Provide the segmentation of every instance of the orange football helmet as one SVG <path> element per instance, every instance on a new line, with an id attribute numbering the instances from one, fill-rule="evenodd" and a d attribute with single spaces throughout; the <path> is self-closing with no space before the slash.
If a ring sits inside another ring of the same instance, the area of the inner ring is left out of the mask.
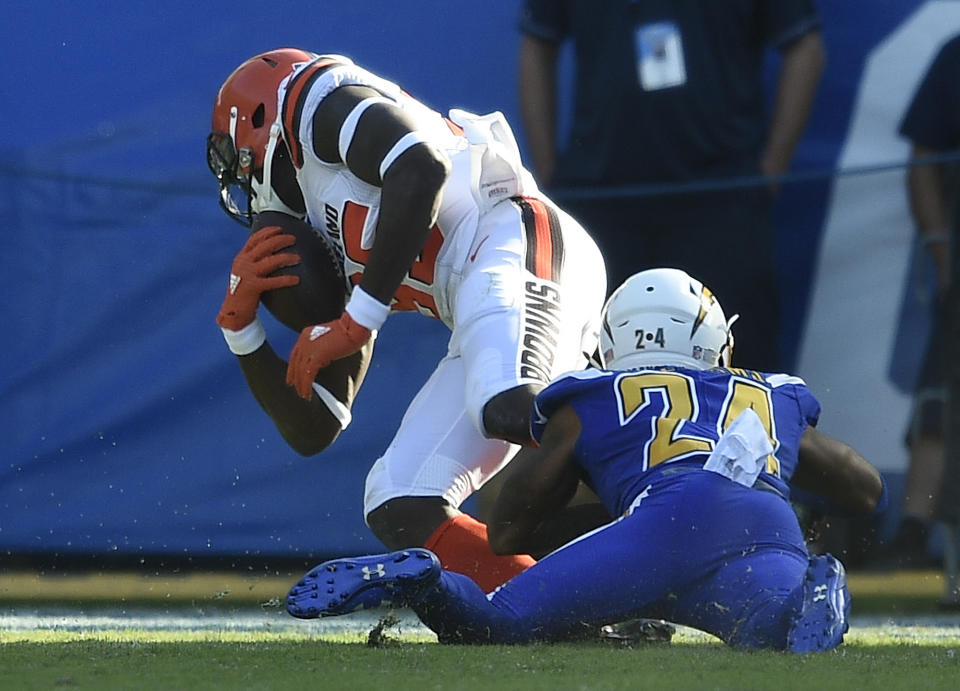
<path id="1" fill-rule="evenodd" d="M 302 217 L 305 211 L 290 206 L 302 206 L 302 199 L 281 198 L 272 182 L 272 169 L 278 158 L 290 167 L 288 173 L 293 174 L 286 145 L 283 141 L 278 92 L 283 82 L 300 67 L 321 57 L 314 53 L 294 48 L 282 48 L 263 53 L 247 60 L 234 70 L 219 89 L 214 106 L 211 132 L 208 136 L 206 149 L 207 163 L 220 184 L 220 204 L 226 213 L 244 225 L 251 226 L 253 214 L 270 209 Z"/>

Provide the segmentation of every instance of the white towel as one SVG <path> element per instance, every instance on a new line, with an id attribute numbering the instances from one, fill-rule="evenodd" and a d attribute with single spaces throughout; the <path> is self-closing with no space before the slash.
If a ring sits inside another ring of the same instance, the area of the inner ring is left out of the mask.
<path id="1" fill-rule="evenodd" d="M 706 470 L 716 472 L 747 487 L 752 487 L 759 474 L 765 467 L 767 457 L 774 449 L 764 426 L 756 412 L 751 408 L 747 408 L 740 414 L 721 436 L 704 466 Z"/>

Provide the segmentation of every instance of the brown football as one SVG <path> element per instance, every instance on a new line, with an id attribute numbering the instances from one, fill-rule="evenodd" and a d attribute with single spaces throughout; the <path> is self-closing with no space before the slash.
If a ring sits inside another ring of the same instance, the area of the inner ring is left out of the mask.
<path id="1" fill-rule="evenodd" d="M 290 274 L 300 276 L 299 285 L 268 291 L 261 296 L 261 302 L 276 319 L 297 333 L 307 326 L 327 322 L 338 318 L 343 312 L 346 296 L 346 286 L 341 265 L 329 241 L 318 231 L 305 222 L 281 212 L 266 211 L 256 215 L 250 232 L 269 226 L 280 226 L 284 232 L 293 235 L 296 239 L 295 244 L 279 251 L 296 253 L 302 258 L 299 264 L 279 269 L 273 274 Z"/>

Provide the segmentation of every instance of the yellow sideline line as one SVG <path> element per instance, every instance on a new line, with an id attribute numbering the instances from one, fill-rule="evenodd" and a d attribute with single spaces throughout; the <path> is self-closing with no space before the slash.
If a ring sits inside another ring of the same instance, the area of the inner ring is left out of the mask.
<path id="1" fill-rule="evenodd" d="M 945 580 L 942 572 L 937 570 L 927 570 L 923 571 L 865 572 L 847 573 L 848 585 L 852 597 L 860 595 L 940 596 L 943 592 L 945 587 Z"/>
<path id="2" fill-rule="evenodd" d="M 299 576 L 252 576 L 224 572 L 175 575 L 142 574 L 123 572 L 96 572 L 76 574 L 0 573 L 0 600 L 59 600 L 80 599 L 173 601 L 178 600 L 222 600 L 226 604 L 231 602 L 260 603 L 283 597 Z"/>
<path id="3" fill-rule="evenodd" d="M 195 600 L 221 601 L 225 604 L 236 603 L 263 603 L 275 598 L 283 598 L 300 574 L 280 575 L 255 575 L 226 572 L 212 572 L 181 574 L 166 574 L 106 571 L 70 574 L 0 572 L 0 601 L 25 600 L 61 600 L 80 599 L 172 601 Z M 884 595 L 936 597 L 943 593 L 944 579 L 939 571 L 900 571 L 883 573 L 848 573 L 848 582 L 852 595 Z"/>

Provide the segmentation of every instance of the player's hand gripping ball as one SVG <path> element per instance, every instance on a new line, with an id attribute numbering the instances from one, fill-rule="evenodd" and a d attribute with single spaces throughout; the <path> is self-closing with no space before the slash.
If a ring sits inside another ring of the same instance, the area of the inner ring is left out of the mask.
<path id="1" fill-rule="evenodd" d="M 327 366 L 333 361 L 357 353 L 373 335 L 371 330 L 357 323 L 348 312 L 344 311 L 339 319 L 307 327 L 302 330 L 290 355 L 286 378 L 286 384 L 294 386 L 301 397 L 307 400 L 313 395 L 312 384 L 319 371 Z"/>
<path id="2" fill-rule="evenodd" d="M 300 263 L 281 266 L 271 276 L 296 276 L 299 282 L 263 292 L 261 302 L 276 319 L 295 332 L 299 332 L 308 326 L 319 324 L 336 319 L 343 313 L 347 291 L 341 263 L 329 242 L 322 234 L 307 223 L 289 215 L 268 210 L 256 215 L 252 229 L 255 235 L 262 227 L 279 226 L 285 235 L 294 237 L 293 243 L 284 250 L 300 256 Z"/>
<path id="3" fill-rule="evenodd" d="M 254 321 L 261 295 L 268 291 L 296 285 L 300 281 L 296 275 L 274 273 L 301 262 L 298 254 L 282 251 L 294 244 L 295 238 L 282 232 L 279 226 L 267 226 L 259 229 L 251 235 L 233 261 L 227 292 L 216 320 L 222 328 L 239 331 Z"/>

